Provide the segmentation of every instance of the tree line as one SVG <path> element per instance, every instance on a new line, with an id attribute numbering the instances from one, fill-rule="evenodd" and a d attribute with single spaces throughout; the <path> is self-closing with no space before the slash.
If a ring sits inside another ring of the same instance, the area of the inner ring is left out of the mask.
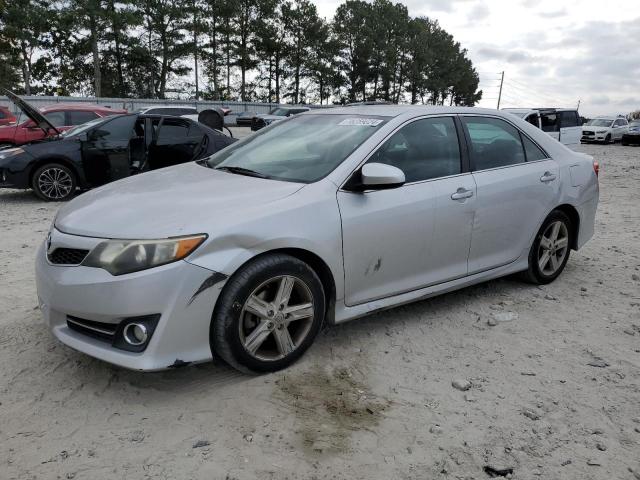
<path id="1" fill-rule="evenodd" d="M 174 92 L 187 92 L 200 99 L 263 101 L 282 103 L 340 103 L 373 100 L 437 104 L 474 105 L 483 93 L 478 90 L 479 77 L 464 49 L 436 21 L 426 17 L 411 17 L 404 5 L 386 0 L 365 1 L 347 0 L 337 8 L 334 18 L 329 21 L 320 17 L 314 4 L 306 0 L 0 0 L 0 84 L 26 94 L 94 95 L 100 97 L 166 98 Z"/>

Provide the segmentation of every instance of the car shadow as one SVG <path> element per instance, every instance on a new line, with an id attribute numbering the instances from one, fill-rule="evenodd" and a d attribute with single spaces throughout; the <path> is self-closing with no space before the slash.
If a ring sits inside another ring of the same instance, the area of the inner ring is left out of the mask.
<path id="1" fill-rule="evenodd" d="M 18 204 L 45 205 L 51 203 L 43 201 L 36 197 L 34 193 L 30 190 L 4 189 L 0 191 L 0 204 Z M 53 203 L 54 205 L 60 203 Z"/>

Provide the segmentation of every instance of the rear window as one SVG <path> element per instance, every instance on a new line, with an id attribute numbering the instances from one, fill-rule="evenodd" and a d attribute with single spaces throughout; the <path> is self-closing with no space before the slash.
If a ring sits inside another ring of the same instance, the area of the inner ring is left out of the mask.
<path id="1" fill-rule="evenodd" d="M 99 117 L 96 113 L 89 111 L 70 111 L 66 113 L 68 113 L 69 119 L 69 125 L 80 125 L 87 122 Z"/>

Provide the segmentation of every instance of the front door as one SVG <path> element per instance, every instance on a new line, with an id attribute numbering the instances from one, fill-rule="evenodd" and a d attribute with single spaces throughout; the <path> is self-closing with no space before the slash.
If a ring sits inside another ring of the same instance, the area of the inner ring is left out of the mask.
<path id="1" fill-rule="evenodd" d="M 134 128 L 137 117 L 136 115 L 118 116 L 98 125 L 87 133 L 87 138 L 83 142 L 82 148 L 83 166 L 87 182 L 93 186 L 101 185 L 122 178 L 127 177 L 131 174 L 130 155 L 130 142 L 135 133 Z"/>
<path id="2" fill-rule="evenodd" d="M 345 280 L 345 301 L 347 305 L 355 305 L 394 295 L 465 276 L 467 272 L 467 261 L 475 200 L 475 184 L 471 174 L 463 173 L 458 136 L 453 116 L 441 117 L 429 117 L 412 121 L 399 129 L 373 153 L 368 162 L 388 164 L 399 168 L 405 173 L 406 183 L 401 187 L 389 190 L 369 191 L 359 193 L 339 190 L 338 201 L 342 221 Z"/>
<path id="3" fill-rule="evenodd" d="M 489 117 L 463 116 L 462 120 L 470 145 L 471 166 L 477 187 L 477 197 L 469 261 L 469 275 L 511 263 L 527 252 L 538 224 L 552 210 L 559 198 L 559 168 L 555 161 L 551 159 L 530 139 L 509 123 L 501 119 Z"/>
<path id="4" fill-rule="evenodd" d="M 187 162 L 193 160 L 199 149 L 203 141 L 204 133 L 200 127 L 195 122 L 191 122 L 185 119 L 167 117 L 160 121 L 155 139 L 151 145 L 149 151 L 148 160 L 150 169 L 155 169 Z"/>

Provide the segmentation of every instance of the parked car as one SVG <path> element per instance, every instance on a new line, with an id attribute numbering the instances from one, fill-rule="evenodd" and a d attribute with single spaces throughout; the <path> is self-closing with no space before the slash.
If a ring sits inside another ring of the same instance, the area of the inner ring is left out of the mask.
<path id="1" fill-rule="evenodd" d="M 311 109 L 307 107 L 276 107 L 269 112 L 269 114 L 260 114 L 255 116 L 252 121 L 251 128 L 252 131 L 256 131 L 276 121 L 282 120 L 290 116 L 306 112 Z"/>
<path id="2" fill-rule="evenodd" d="M 622 145 L 626 146 L 627 145 L 640 145 L 640 120 L 633 120 L 628 126 L 628 131 L 623 134 L 621 140 Z"/>
<path id="3" fill-rule="evenodd" d="M 577 110 L 573 109 L 551 108 L 536 108 L 532 109 L 512 108 L 505 108 L 503 110 L 518 116 L 528 122 L 546 132 L 553 138 L 566 145 L 573 145 L 579 143 L 581 135 L 581 127 L 582 123 L 581 118 Z"/>
<path id="4" fill-rule="evenodd" d="M 595 118 L 587 122 L 582 128 L 582 132 L 581 143 L 595 142 L 612 143 L 622 139 L 623 135 L 628 131 L 629 127 L 627 120 L 621 117 L 606 117 L 605 116 Z"/>
<path id="5" fill-rule="evenodd" d="M 10 100 L 19 107 L 28 119 L 17 125 L 0 126 L 0 149 L 14 146 L 18 146 L 48 137 L 57 135 L 75 126 L 80 125 L 89 121 L 113 115 L 127 113 L 124 109 L 114 109 L 100 105 L 79 103 L 57 104 L 38 109 L 11 92 L 5 91 Z M 47 123 L 37 123 L 33 121 L 34 115 L 45 118 Z"/>
<path id="6" fill-rule="evenodd" d="M 15 116 L 8 107 L 2 106 L 0 106 L 0 126 L 9 125 L 15 124 L 17 122 L 17 118 Z"/>
<path id="7" fill-rule="evenodd" d="M 251 126 L 253 121 L 253 118 L 257 116 L 257 112 L 251 111 L 245 111 L 237 114 L 236 119 L 236 125 L 239 126 Z"/>
<path id="8" fill-rule="evenodd" d="M 81 195 L 61 208 L 36 257 L 37 292 L 43 315 L 54 335 L 65 344 L 100 359 L 135 370 L 156 370 L 210 360 L 213 355 L 244 371 L 264 372 L 282 369 L 303 355 L 324 323 L 339 323 L 384 309 L 518 272 L 533 283 L 546 284 L 560 276 L 572 250 L 579 249 L 592 237 L 598 197 L 597 165 L 592 157 L 569 150 L 533 126 L 509 114 L 489 109 L 412 106 L 356 106 L 312 111 L 283 120 L 203 160 L 152 172 Z"/>
<path id="9" fill-rule="evenodd" d="M 75 194 L 77 187 L 84 190 L 105 184 L 131 175 L 204 158 L 232 143 L 234 139 L 196 122 L 183 118 L 141 114 L 128 114 L 95 119 L 55 137 L 17 147 L 0 150 L 0 188 L 32 189 L 39 198 L 48 201 L 58 201 L 67 200 Z M 43 116 L 33 118 L 41 126 L 49 121 Z"/>

